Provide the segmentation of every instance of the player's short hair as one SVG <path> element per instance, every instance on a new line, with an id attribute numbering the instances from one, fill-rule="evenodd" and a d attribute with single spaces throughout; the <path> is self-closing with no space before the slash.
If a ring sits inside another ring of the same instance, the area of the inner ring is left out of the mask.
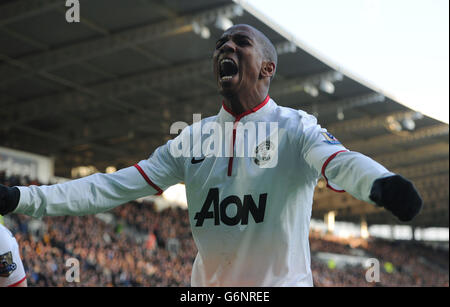
<path id="1" fill-rule="evenodd" d="M 265 35 L 260 31 L 256 29 L 255 29 L 258 33 L 259 34 L 257 38 L 260 45 L 261 45 L 262 49 L 263 55 L 265 59 L 275 63 L 275 69 L 273 74 L 271 78 L 271 80 L 274 78 L 277 66 L 277 60 L 278 58 L 276 49 L 272 42 L 268 39 L 266 35 Z"/>
<path id="2" fill-rule="evenodd" d="M 256 35 L 256 39 L 259 44 L 261 48 L 262 53 L 265 59 L 275 63 L 275 69 L 273 74 L 271 78 L 271 80 L 274 78 L 277 66 L 277 62 L 278 58 L 276 48 L 267 36 L 259 30 L 255 28 L 252 26 L 245 24 L 239 24 L 234 26 L 234 27 L 241 26 L 249 27 L 254 31 Z"/>

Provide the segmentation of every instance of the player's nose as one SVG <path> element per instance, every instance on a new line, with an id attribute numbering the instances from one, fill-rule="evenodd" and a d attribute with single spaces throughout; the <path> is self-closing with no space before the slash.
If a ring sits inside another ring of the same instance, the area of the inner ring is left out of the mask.
<path id="1" fill-rule="evenodd" d="M 236 44 L 231 40 L 227 40 L 219 49 L 219 54 L 222 53 L 232 53 L 236 52 Z"/>

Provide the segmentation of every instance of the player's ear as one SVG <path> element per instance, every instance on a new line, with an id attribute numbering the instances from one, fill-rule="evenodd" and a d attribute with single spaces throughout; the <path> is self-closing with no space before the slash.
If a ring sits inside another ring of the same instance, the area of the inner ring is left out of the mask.
<path id="1" fill-rule="evenodd" d="M 262 78 L 272 78 L 275 73 L 275 68 L 276 70 L 275 63 L 271 61 L 264 61 L 262 64 L 261 71 L 260 73 Z"/>

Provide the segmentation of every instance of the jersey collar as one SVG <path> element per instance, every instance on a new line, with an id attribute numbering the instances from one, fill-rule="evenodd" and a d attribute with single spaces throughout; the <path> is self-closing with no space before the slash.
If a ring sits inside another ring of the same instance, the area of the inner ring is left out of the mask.
<path id="1" fill-rule="evenodd" d="M 263 102 L 253 108 L 252 109 L 240 114 L 236 114 L 222 103 L 222 107 L 219 113 L 219 117 L 223 119 L 237 122 L 244 118 L 249 120 L 253 119 L 253 117 L 260 114 L 264 114 L 270 109 L 271 109 L 273 102 L 270 97 L 271 96 L 267 95 Z M 248 115 L 253 115 L 251 116 Z"/>

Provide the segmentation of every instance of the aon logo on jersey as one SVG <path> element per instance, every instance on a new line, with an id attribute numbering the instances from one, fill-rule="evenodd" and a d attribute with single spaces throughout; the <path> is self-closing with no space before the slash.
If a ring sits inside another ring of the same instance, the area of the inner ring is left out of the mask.
<path id="1" fill-rule="evenodd" d="M 238 196 L 232 195 L 225 198 L 219 203 L 219 188 L 211 188 L 209 191 L 201 210 L 195 214 L 194 219 L 197 221 L 195 225 L 196 227 L 203 226 L 204 220 L 207 219 L 214 219 L 214 225 L 219 225 L 221 222 L 227 225 L 232 226 L 239 224 L 244 225 L 248 225 L 249 215 L 251 214 L 255 222 L 258 223 L 263 222 L 265 213 L 267 193 L 261 194 L 257 205 L 251 195 L 244 195 L 243 202 Z M 231 214 L 226 210 L 231 206 L 235 206 L 237 210 L 235 214 Z M 211 211 L 211 206 L 213 207 Z"/>

